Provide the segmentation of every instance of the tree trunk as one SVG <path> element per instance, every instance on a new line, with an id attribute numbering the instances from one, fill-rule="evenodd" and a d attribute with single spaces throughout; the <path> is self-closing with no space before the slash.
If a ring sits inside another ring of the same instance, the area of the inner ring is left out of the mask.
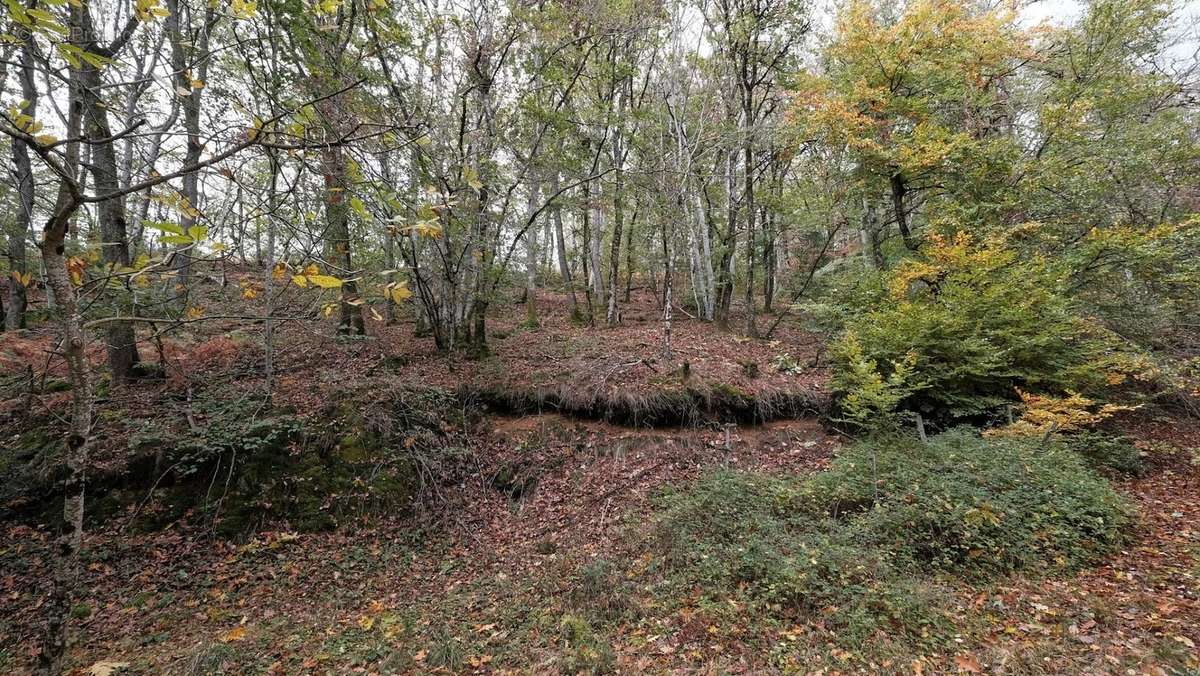
<path id="1" fill-rule="evenodd" d="M 8 238 L 8 253 L 11 271 L 20 275 L 27 273 L 26 249 L 26 239 L 31 229 L 35 192 L 33 172 L 28 147 L 22 139 L 12 139 L 12 152 L 17 194 L 17 206 L 14 227 Z M 23 98 L 28 104 L 25 114 L 34 115 L 37 109 L 38 90 L 35 83 L 34 56 L 30 43 L 32 39 L 25 30 L 21 29 L 26 40 L 22 47 L 20 67 L 17 73 Z M 8 286 L 8 299 L 6 312 L 4 316 L 4 328 L 11 331 L 26 328 L 27 289 L 23 281 L 10 279 Z"/>
<path id="2" fill-rule="evenodd" d="M 327 257 L 339 267 L 340 276 L 352 276 L 353 272 L 349 226 L 349 206 L 346 200 L 346 195 L 350 187 L 345 156 L 340 146 L 333 146 L 322 151 L 322 170 L 325 182 L 326 234 L 328 246 Z M 363 335 L 365 331 L 356 282 L 347 280 L 342 283 L 338 333 L 342 335 Z"/>
<path id="3" fill-rule="evenodd" d="M 632 242 L 634 227 L 639 211 L 636 206 L 629 223 L 625 229 L 626 233 L 625 252 L 625 268 L 624 303 L 630 303 L 633 270 Z"/>
<path id="4" fill-rule="evenodd" d="M 530 184 L 526 213 L 526 229 L 525 233 L 526 263 L 526 287 L 525 291 L 526 319 L 526 324 L 532 327 L 540 325 L 536 304 L 536 275 L 538 262 L 537 257 L 537 229 L 531 220 L 537 208 L 541 188 L 540 183 L 535 181 Z"/>
<path id="5" fill-rule="evenodd" d="M 273 397 L 274 375 L 274 328 L 273 315 L 275 304 L 273 284 L 275 275 L 276 255 L 276 228 L 275 221 L 277 217 L 278 201 L 278 182 L 280 167 L 276 150 L 268 149 L 267 154 L 270 170 L 269 187 L 266 218 L 267 228 L 266 260 L 264 276 L 264 299 L 266 303 L 266 317 L 264 323 L 264 385 L 266 401 L 269 405 Z"/>
<path id="6" fill-rule="evenodd" d="M 167 0 L 168 14 L 165 20 L 165 28 L 169 36 L 171 47 L 171 61 L 176 91 L 171 94 L 181 99 L 186 138 L 184 166 L 194 165 L 200 161 L 203 147 L 200 137 L 200 116 L 203 81 L 207 73 L 208 36 L 214 13 L 213 4 L 208 6 L 197 36 L 184 33 L 179 0 Z M 179 224 L 184 233 L 190 234 L 190 229 L 196 224 L 199 213 L 199 172 L 193 171 L 183 175 Z M 197 242 L 178 246 L 173 263 L 176 274 L 176 301 L 180 311 L 187 308 L 190 285 L 192 255 Z M 195 79 L 200 86 L 193 86 Z M 192 67 L 198 68 L 193 74 Z"/>
<path id="7" fill-rule="evenodd" d="M 104 89 L 100 69 L 84 61 L 78 70 L 85 136 L 90 140 L 91 170 L 95 192 L 101 195 L 113 193 L 120 189 L 116 153 L 108 116 L 108 103 L 100 96 Z M 101 259 L 107 270 L 129 267 L 130 259 L 127 238 L 127 227 L 124 196 L 117 196 L 98 202 L 98 210 L 101 241 Z M 108 324 L 107 335 L 108 362 L 115 385 L 132 380 L 139 358 L 134 328 L 130 322 L 115 321 Z M 76 9 L 85 45 L 95 42 L 89 5 Z M 119 298 L 119 313 L 132 315 L 135 310 L 127 298 Z"/>
<path id="8" fill-rule="evenodd" d="M 579 315 L 578 305 L 566 249 L 561 205 L 556 197 L 552 210 L 553 223 L 559 270 L 560 274 L 568 292 L 570 313 L 573 319 L 577 319 Z M 552 194 L 557 194 L 559 189 L 559 175 L 556 170 L 553 175 L 553 181 L 550 188 Z"/>
<path id="9" fill-rule="evenodd" d="M 918 247 L 912 236 L 904 203 L 907 192 L 907 185 L 901 173 L 897 172 L 890 177 L 891 194 L 897 225 L 905 245 L 910 251 L 916 251 Z"/>
<path id="10" fill-rule="evenodd" d="M 756 218 L 756 210 L 754 188 L 754 153 L 751 129 L 751 121 L 748 108 L 744 116 L 746 122 L 745 139 L 743 154 L 744 207 L 747 223 L 747 278 L 745 298 L 746 308 L 746 336 L 757 337 L 755 298 L 755 288 Z"/>
<path id="11" fill-rule="evenodd" d="M 672 328 L 673 294 L 671 259 L 671 252 L 666 222 L 664 218 L 662 229 L 664 264 L 665 273 L 664 278 L 663 312 L 662 316 L 663 324 L 663 359 L 668 362 L 673 359 Z"/>
<path id="12" fill-rule="evenodd" d="M 702 316 L 707 321 L 714 321 L 716 282 L 713 267 L 710 228 L 705 208 L 700 195 L 695 194 L 695 225 L 698 236 L 698 256 L 702 274 L 701 278 L 704 285 Z"/>
<path id="13" fill-rule="evenodd" d="M 592 272 L 589 262 L 590 256 L 589 251 L 591 243 L 591 227 L 590 182 L 584 182 L 582 186 L 583 200 L 580 217 L 582 229 L 582 236 L 579 246 L 583 251 L 580 258 L 582 271 L 587 309 L 587 320 L 590 325 L 594 325 L 594 302 L 592 286 Z"/>
<path id="14" fill-rule="evenodd" d="M 611 327 L 619 324 L 619 314 L 617 302 L 619 277 L 619 266 L 623 229 L 623 183 L 619 157 L 620 149 L 620 138 L 614 140 L 613 146 L 617 164 L 614 194 L 614 226 L 610 248 L 608 301 L 607 305 L 606 324 Z"/>
<path id="15" fill-rule="evenodd" d="M 763 260 L 764 279 L 763 294 L 764 302 L 763 306 L 764 312 L 769 313 L 773 311 L 773 302 L 775 294 L 777 270 L 776 235 L 774 225 L 774 216 L 767 213 L 767 209 L 763 209 L 761 214 L 763 226 L 764 249 Z"/>
<path id="16" fill-rule="evenodd" d="M 723 331 L 729 328 L 728 322 L 733 290 L 733 259 L 736 247 L 737 198 L 736 193 L 736 157 L 739 150 L 733 149 L 726 156 L 727 219 L 726 230 L 721 242 L 720 261 L 716 286 L 717 298 L 715 313 L 716 325 Z"/>
<path id="17" fill-rule="evenodd" d="M 61 184 L 53 217 L 47 222 L 40 247 L 47 285 L 56 298 L 61 315 L 63 338 L 61 351 L 68 368 L 68 377 L 71 387 L 71 415 L 66 437 L 66 475 L 63 483 L 64 503 L 54 545 L 54 568 L 47 600 L 43 607 L 48 619 L 37 667 L 37 673 L 56 676 L 63 672 L 63 661 L 70 639 L 70 610 L 79 586 L 79 566 L 82 543 L 86 468 L 93 407 L 90 372 L 85 354 L 86 338 L 75 289 L 66 268 L 65 237 L 79 204 L 72 199 L 65 180 Z M 80 134 L 83 108 L 76 71 L 71 77 L 66 138 L 77 138 Z M 79 164 L 78 143 L 68 143 L 63 166 L 71 170 Z"/>
<path id="18" fill-rule="evenodd" d="M 597 306 L 606 307 L 605 288 L 601 263 L 601 249 L 605 226 L 602 205 L 600 204 L 601 196 L 597 195 L 593 200 L 593 204 L 589 205 L 593 212 L 589 242 L 589 250 L 592 292 Z"/>

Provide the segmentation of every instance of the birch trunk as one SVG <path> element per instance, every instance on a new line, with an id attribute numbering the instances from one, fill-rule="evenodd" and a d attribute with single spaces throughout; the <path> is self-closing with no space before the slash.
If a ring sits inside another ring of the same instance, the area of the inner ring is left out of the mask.
<path id="1" fill-rule="evenodd" d="M 536 275 L 538 263 L 537 250 L 537 234 L 538 230 L 532 220 L 538 205 L 541 189 L 540 183 L 535 181 L 530 186 L 527 204 L 525 221 L 528 226 L 525 231 L 526 275 L 526 323 L 530 326 L 539 326 L 539 321 L 536 304 Z"/>

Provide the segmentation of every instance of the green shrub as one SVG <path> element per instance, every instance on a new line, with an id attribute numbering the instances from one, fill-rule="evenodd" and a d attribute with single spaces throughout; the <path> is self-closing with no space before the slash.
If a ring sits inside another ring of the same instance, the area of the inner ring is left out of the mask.
<path id="1" fill-rule="evenodd" d="M 1095 431 L 1087 431 L 1064 437 L 1063 443 L 1082 457 L 1088 465 L 1099 471 L 1131 476 L 1139 476 L 1143 469 L 1143 459 L 1141 453 L 1128 438 Z"/>
<path id="2" fill-rule="evenodd" d="M 984 439 L 969 430 L 955 430 L 932 438 L 927 444 L 894 436 L 855 444 L 840 454 L 830 469 L 811 478 L 777 477 L 721 470 L 657 497 L 653 535 L 669 577 L 714 593 L 746 592 L 766 607 L 786 607 L 791 612 L 823 615 L 846 641 L 860 641 L 881 629 L 894 636 L 923 637 L 936 635 L 946 620 L 937 603 L 938 573 L 978 578 L 1020 570 L 1047 571 L 1071 569 L 1091 562 L 1118 547 L 1131 516 L 1127 504 L 1069 448 L 1056 444 L 1044 445 L 1034 439 Z"/>
<path id="3" fill-rule="evenodd" d="M 745 579 L 754 570 L 771 566 L 772 559 L 792 525 L 789 521 L 797 494 L 797 486 L 787 479 L 725 470 L 718 470 L 703 477 L 691 487 L 666 493 L 658 499 L 659 514 L 655 529 L 655 537 L 669 567 L 688 570 L 702 582 L 721 584 Z"/>
<path id="4" fill-rule="evenodd" d="M 745 589 L 765 605 L 781 605 L 813 615 L 829 608 L 837 609 L 831 620 L 844 640 L 860 641 L 882 626 L 893 632 L 917 636 L 929 634 L 938 619 L 924 600 L 931 583 L 905 581 L 884 550 L 864 548 L 856 539 L 856 532 L 804 508 L 800 500 L 803 484 L 796 479 L 722 470 L 709 474 L 687 488 L 666 493 L 658 498 L 659 513 L 654 529 L 668 569 L 685 583 L 712 591 Z"/>
<path id="5" fill-rule="evenodd" d="M 1118 494 L 1066 447 L 1028 438 L 981 438 L 972 431 L 960 428 L 933 438 L 927 443 L 901 438 L 862 442 L 849 448 L 835 460 L 833 467 L 805 484 L 806 502 L 815 508 L 837 513 L 871 545 L 900 553 L 915 563 L 949 569 L 975 576 L 1026 569 L 1068 569 L 1081 566 L 1115 549 L 1130 518 L 1129 508 Z"/>
<path id="6" fill-rule="evenodd" d="M 893 377 L 903 368 L 912 390 L 896 403 L 899 408 L 917 411 L 931 419 L 956 420 L 995 414 L 1001 406 L 1016 399 L 1016 388 L 1037 392 L 1101 393 L 1137 367 L 1136 354 L 1083 315 L 1064 287 L 1065 272 L 1036 257 L 1021 257 L 1006 241 L 973 242 L 963 235 L 950 240 L 934 236 L 920 258 L 907 260 L 883 277 L 875 293 L 859 294 L 842 338 L 831 347 L 835 360 L 835 381 L 843 398 L 861 393 L 860 383 L 889 383 L 891 391 L 904 391 Z M 877 377 L 867 378 L 860 372 L 864 363 L 878 370 Z"/>

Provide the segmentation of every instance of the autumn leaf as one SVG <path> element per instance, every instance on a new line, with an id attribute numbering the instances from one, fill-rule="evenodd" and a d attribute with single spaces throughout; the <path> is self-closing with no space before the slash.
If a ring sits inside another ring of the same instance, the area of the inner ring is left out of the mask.
<path id="1" fill-rule="evenodd" d="M 412 293 L 406 286 L 400 285 L 390 289 L 390 295 L 392 300 L 397 304 L 403 303 L 406 300 L 412 296 Z"/>
<path id="2" fill-rule="evenodd" d="M 982 673 L 982 668 L 980 663 L 976 657 L 967 653 L 963 653 L 955 657 L 955 663 L 959 670 L 970 673 Z"/>
<path id="3" fill-rule="evenodd" d="M 74 256 L 67 259 L 66 266 L 69 274 L 73 283 L 77 286 L 82 284 L 83 273 L 87 266 L 87 261 L 80 257 Z"/>
<path id="4" fill-rule="evenodd" d="M 316 274 L 307 275 L 308 282 L 315 286 L 323 288 L 338 288 L 342 286 L 343 282 L 342 280 L 332 276 Z"/>
<path id="5" fill-rule="evenodd" d="M 248 631 L 244 625 L 240 625 L 224 633 L 221 640 L 226 643 L 230 642 L 241 641 L 245 639 Z"/>
<path id="6" fill-rule="evenodd" d="M 122 662 L 103 660 L 95 663 L 89 667 L 86 673 L 90 676 L 109 676 L 126 669 L 131 665 L 127 662 Z"/>

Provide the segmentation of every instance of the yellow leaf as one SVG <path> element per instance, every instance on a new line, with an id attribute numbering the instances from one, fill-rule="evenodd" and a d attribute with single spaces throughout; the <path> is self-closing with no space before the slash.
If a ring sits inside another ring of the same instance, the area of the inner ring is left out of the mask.
<path id="1" fill-rule="evenodd" d="M 200 89 L 204 88 L 205 84 L 203 80 L 197 79 L 192 79 L 190 82 L 192 89 Z"/>
<path id="2" fill-rule="evenodd" d="M 393 301 L 398 304 L 402 303 L 412 296 L 412 292 L 405 286 L 395 286 L 390 290 L 390 294 Z"/>
<path id="3" fill-rule="evenodd" d="M 301 287 L 308 287 L 308 281 L 306 277 L 302 275 L 293 275 L 292 278 L 293 283 L 294 283 Z"/>
<path id="4" fill-rule="evenodd" d="M 282 262 L 277 262 L 272 271 L 272 277 L 277 280 L 283 279 L 287 269 L 286 265 Z"/>
<path id="5" fill-rule="evenodd" d="M 49 145 L 53 144 L 57 142 L 57 137 L 52 134 L 42 134 L 34 137 L 38 144 L 43 145 Z"/>
<path id="6" fill-rule="evenodd" d="M 243 290 L 242 297 L 247 300 L 251 300 L 257 297 L 257 291 L 251 287 L 247 287 Z"/>
<path id="7" fill-rule="evenodd" d="M 368 616 L 364 616 L 359 619 L 358 624 L 364 631 L 368 631 L 372 629 L 375 621 L 373 617 Z"/>
<path id="8" fill-rule="evenodd" d="M 240 625 L 225 633 L 222 637 L 222 642 L 231 642 L 244 640 L 246 638 L 247 630 L 245 626 Z"/>
<path id="9" fill-rule="evenodd" d="M 308 281 L 314 285 L 323 288 L 338 288 L 342 286 L 342 280 L 332 276 L 315 274 L 307 277 Z"/>
<path id="10" fill-rule="evenodd" d="M 204 307 L 189 307 L 185 313 L 187 320 L 196 320 L 202 318 L 204 315 Z"/>
<path id="11" fill-rule="evenodd" d="M 317 275 L 320 273 L 319 267 L 315 263 L 311 263 L 305 267 L 302 273 L 306 276 L 310 276 Z"/>

